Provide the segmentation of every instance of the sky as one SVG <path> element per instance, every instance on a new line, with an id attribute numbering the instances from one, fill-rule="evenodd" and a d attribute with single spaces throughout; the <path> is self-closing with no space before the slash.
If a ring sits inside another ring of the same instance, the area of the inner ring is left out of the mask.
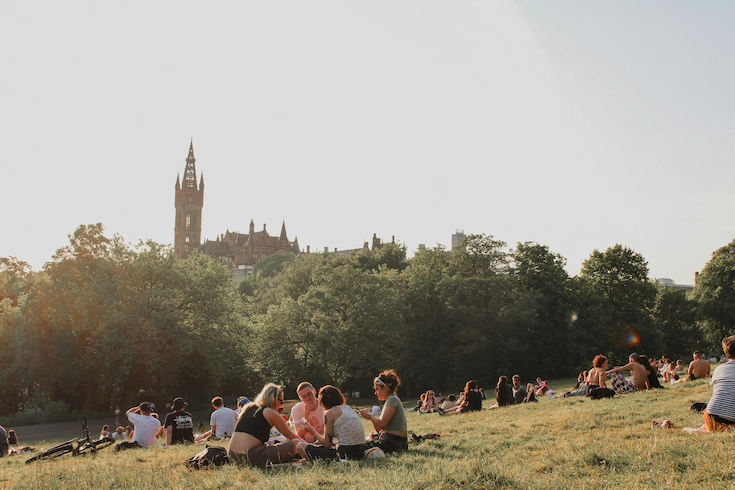
<path id="1" fill-rule="evenodd" d="M 514 248 L 518 242 L 538 242 L 566 258 L 569 275 L 576 275 L 591 253 L 622 243 L 647 259 L 651 276 L 690 285 L 715 251 L 735 239 L 735 124 L 734 3 L 729 1 L 507 2 L 369 1 L 262 2 L 238 1 L 70 2 L 7 2 L 0 13 L 0 169 L 2 173 L 0 257 L 14 256 L 40 270 L 80 224 L 102 223 L 108 235 L 118 234 L 131 243 L 149 239 L 170 245 L 174 235 L 174 186 L 193 140 L 197 171 L 205 180 L 202 235 L 209 240 L 229 230 L 247 232 L 250 221 L 277 236 L 284 221 L 290 238 L 313 250 L 358 248 L 374 236 L 403 243 L 410 257 L 420 244 L 449 246 L 454 232 L 488 234 Z"/>

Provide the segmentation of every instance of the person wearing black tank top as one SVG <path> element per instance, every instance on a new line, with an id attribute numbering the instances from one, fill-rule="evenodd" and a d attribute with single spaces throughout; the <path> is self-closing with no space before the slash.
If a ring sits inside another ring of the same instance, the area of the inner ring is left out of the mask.
<path id="1" fill-rule="evenodd" d="M 228 452 L 230 459 L 240 464 L 248 464 L 252 466 L 261 467 L 288 462 L 296 457 L 297 442 L 303 442 L 301 438 L 290 430 L 284 420 L 278 412 L 284 401 L 284 395 L 281 387 L 269 382 L 253 402 L 246 405 L 242 410 L 236 424 L 235 430 L 232 435 Z M 267 445 L 271 428 L 275 427 L 284 436 L 290 440 L 283 443 L 271 445 Z"/>

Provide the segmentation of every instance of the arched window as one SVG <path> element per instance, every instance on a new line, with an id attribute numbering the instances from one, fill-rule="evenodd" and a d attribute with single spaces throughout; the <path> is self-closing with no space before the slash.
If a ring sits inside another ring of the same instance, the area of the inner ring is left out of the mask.
<path id="1" fill-rule="evenodd" d="M 188 243 L 190 242 L 190 238 L 188 235 L 185 239 L 185 242 Z"/>
<path id="2" fill-rule="evenodd" d="M 186 229 L 190 229 L 191 225 L 191 215 L 187 215 L 186 220 Z M 187 240 L 188 242 L 188 239 Z"/>

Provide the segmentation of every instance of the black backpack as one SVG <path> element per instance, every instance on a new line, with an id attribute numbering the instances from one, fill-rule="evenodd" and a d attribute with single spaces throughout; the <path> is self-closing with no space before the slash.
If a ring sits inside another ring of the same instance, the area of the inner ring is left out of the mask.
<path id="1" fill-rule="evenodd" d="M 189 468 L 196 469 L 206 469 L 231 463 L 229 457 L 225 448 L 220 446 L 206 446 L 205 449 L 188 459 L 185 463 Z"/>

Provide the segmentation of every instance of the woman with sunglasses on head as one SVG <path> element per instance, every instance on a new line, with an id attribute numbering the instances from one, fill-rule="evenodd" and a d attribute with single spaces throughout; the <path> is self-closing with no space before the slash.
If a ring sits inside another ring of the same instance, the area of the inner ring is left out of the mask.
<path id="1" fill-rule="evenodd" d="M 284 401 L 284 395 L 281 387 L 269 382 L 262 390 L 255 400 L 243 407 L 232 435 L 228 454 L 231 460 L 241 464 L 247 464 L 258 467 L 265 467 L 269 465 L 282 463 L 292 460 L 296 455 L 297 443 L 304 441 L 289 429 L 285 421 L 278 412 Z M 270 431 L 273 426 L 284 436 L 290 440 L 283 443 L 268 446 L 266 443 L 270 436 Z"/>
<path id="2" fill-rule="evenodd" d="M 370 410 L 364 409 L 359 412 L 362 417 L 371 421 L 375 429 L 379 434 L 378 439 L 367 444 L 370 447 L 379 447 L 385 454 L 408 450 L 406 415 L 401 400 L 397 395 L 400 379 L 395 371 L 391 369 L 380 373 L 374 380 L 374 391 L 380 401 L 384 401 L 383 408 L 379 416 L 372 415 Z"/>

